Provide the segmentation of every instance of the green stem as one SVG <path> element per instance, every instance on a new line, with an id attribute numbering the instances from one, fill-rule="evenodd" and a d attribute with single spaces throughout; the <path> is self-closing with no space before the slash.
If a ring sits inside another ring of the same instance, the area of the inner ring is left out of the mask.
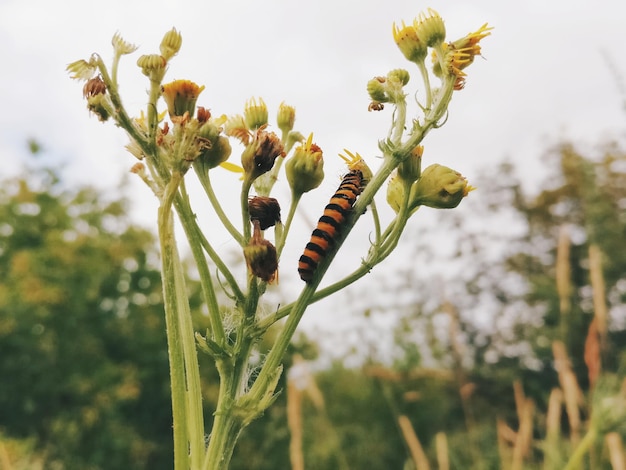
<path id="1" fill-rule="evenodd" d="M 194 229 L 193 223 L 188 220 L 191 212 L 187 195 L 185 192 L 182 197 L 175 200 L 175 204 L 186 235 L 199 273 L 201 285 L 205 301 L 207 305 L 213 338 L 220 347 L 226 348 L 226 339 L 223 325 L 220 314 L 219 305 L 206 259 L 203 252 L 201 240 L 198 238 Z"/>
<path id="2" fill-rule="evenodd" d="M 250 240 L 251 234 L 251 228 L 249 212 L 249 206 L 248 199 L 250 190 L 252 185 L 252 181 L 246 176 L 243 181 L 240 199 L 243 227 L 243 242 L 242 246 L 246 246 Z"/>
<path id="3" fill-rule="evenodd" d="M 564 470 L 573 470 L 581 468 L 582 464 L 582 460 L 584 456 L 589 450 L 591 446 L 597 438 L 597 433 L 596 429 L 592 425 L 589 429 L 574 451 L 569 460 L 567 464 L 564 468 Z"/>
<path id="4" fill-rule="evenodd" d="M 288 318 L 283 329 L 279 334 L 267 357 L 259 374 L 249 392 L 249 399 L 253 402 L 258 402 L 265 396 L 273 378 L 275 372 L 278 368 L 300 321 L 310 302 L 319 281 L 313 281 L 304 288 L 299 297 L 292 307 Z"/>
<path id="5" fill-rule="evenodd" d="M 194 335 L 182 265 L 180 261 L 174 237 L 172 207 L 182 175 L 176 172 L 166 187 L 158 213 L 159 237 L 161 246 L 164 299 L 171 375 L 175 458 L 175 470 L 185 470 L 199 467 L 204 452 L 204 428 L 199 373 Z"/>
<path id="6" fill-rule="evenodd" d="M 179 470 L 185 470 L 189 468 L 188 442 L 189 438 L 186 420 L 187 416 L 184 358 L 180 326 L 177 320 L 177 293 L 178 287 L 174 273 L 175 255 L 176 248 L 173 236 L 173 226 L 170 208 L 161 206 L 158 212 L 158 228 L 161 252 L 164 302 L 171 386 L 172 409 L 173 415 L 174 456 L 174 469 Z"/>
<path id="7" fill-rule="evenodd" d="M 230 220 L 223 210 L 221 205 L 213 190 L 210 179 L 209 172 L 203 172 L 202 167 L 194 165 L 195 171 L 202 186 L 218 217 L 231 236 L 241 245 L 243 244 L 243 238 L 241 234 L 230 221 Z"/>
<path id="8" fill-rule="evenodd" d="M 232 359 L 219 359 L 216 364 L 220 377 L 220 384 L 217 405 L 208 447 L 201 468 L 205 470 L 223 470 L 228 468 L 237 440 L 242 428 L 242 422 L 235 413 L 234 405 L 238 387 Z"/>
<path id="9" fill-rule="evenodd" d="M 277 255 L 279 260 L 281 255 L 281 254 L 285 244 L 290 228 L 292 222 L 295 215 L 296 209 L 301 198 L 302 194 L 295 195 L 292 191 L 292 197 L 289 211 L 281 237 L 277 241 Z"/>
<path id="10" fill-rule="evenodd" d="M 420 71 L 425 88 L 426 94 L 426 104 L 425 109 L 430 109 L 432 102 L 432 91 L 430 83 L 430 76 L 426 67 L 423 61 L 422 61 L 417 64 Z"/>

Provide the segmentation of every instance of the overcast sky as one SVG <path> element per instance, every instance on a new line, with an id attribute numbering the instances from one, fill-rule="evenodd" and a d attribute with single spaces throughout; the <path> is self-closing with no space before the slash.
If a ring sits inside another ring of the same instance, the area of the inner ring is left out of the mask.
<path id="1" fill-rule="evenodd" d="M 366 80 L 398 67 L 407 68 L 412 74 L 412 87 L 419 86 L 418 74 L 398 51 L 391 35 L 392 22 L 410 21 L 430 5 L 445 19 L 449 40 L 456 39 L 488 22 L 495 31 L 482 42 L 483 56 L 469 68 L 466 88 L 454 96 L 447 124 L 426 138 L 426 163 L 436 162 L 455 168 L 472 180 L 485 166 L 506 156 L 523 163 L 525 177 L 540 182 L 542 173 L 541 155 L 550 145 L 566 138 L 589 146 L 610 138 L 625 139 L 626 113 L 620 87 L 626 86 L 626 1 L 553 0 L 549 1 L 461 0 L 422 2 L 403 0 L 326 0 L 311 2 L 279 0 L 251 1 L 186 1 L 110 0 L 106 2 L 31 0 L 0 0 L 0 104 L 0 159 L 4 173 L 15 172 L 26 157 L 25 139 L 35 138 L 44 146 L 47 163 L 64 166 L 66 181 L 90 183 L 113 189 L 135 161 L 123 149 L 127 139 L 121 130 L 89 116 L 81 96 L 82 83 L 69 80 L 64 66 L 98 51 L 107 61 L 111 56 L 110 38 L 116 31 L 141 49 L 121 63 L 120 77 L 122 97 L 129 112 L 135 116 L 146 103 L 147 81 L 134 64 L 139 54 L 157 52 L 161 36 L 173 26 L 183 33 L 183 49 L 170 65 L 167 79 L 187 78 L 207 86 L 198 103 L 218 114 L 239 113 L 248 97 L 263 96 L 272 114 L 283 99 L 297 109 L 296 130 L 315 133 L 315 140 L 325 151 L 327 177 L 318 193 L 307 202 L 307 215 L 314 221 L 345 170 L 336 155 L 345 147 L 371 158 L 378 154 L 377 140 L 386 135 L 391 112 L 367 113 Z M 131 188 L 139 222 L 148 224 L 154 214 L 152 196 L 140 183 L 133 182 Z M 281 271 L 281 283 L 295 275 Z M 303 234 L 311 229 L 302 218 Z"/>

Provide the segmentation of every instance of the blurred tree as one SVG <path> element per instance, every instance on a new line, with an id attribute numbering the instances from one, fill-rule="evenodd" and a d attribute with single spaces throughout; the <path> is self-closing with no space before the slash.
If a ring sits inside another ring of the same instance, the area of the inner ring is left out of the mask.
<path id="1" fill-rule="evenodd" d="M 36 437 L 38 448 L 44 450 L 49 463 L 55 462 L 67 469 L 142 468 L 171 468 L 172 452 L 168 367 L 157 258 L 153 237 L 149 232 L 131 225 L 127 218 L 125 201 L 120 199 L 106 200 L 92 188 L 65 189 L 53 170 L 31 169 L 23 176 L 3 181 L 0 185 L 0 378 L 0 424 L 5 434 L 15 437 Z"/>

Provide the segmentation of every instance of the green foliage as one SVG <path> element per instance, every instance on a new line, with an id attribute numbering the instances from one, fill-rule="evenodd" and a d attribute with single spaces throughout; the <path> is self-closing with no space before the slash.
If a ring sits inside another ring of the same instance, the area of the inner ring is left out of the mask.
<path id="1" fill-rule="evenodd" d="M 171 468 L 171 413 L 166 344 L 160 289 L 160 277 L 155 265 L 154 239 L 150 233 L 129 224 L 124 200 L 105 201 L 93 188 L 65 189 L 53 171 L 35 170 L 25 176 L 3 181 L 0 190 L 0 375 L 3 379 L 0 394 L 1 425 L 7 434 L 18 437 L 35 436 L 48 461 L 60 464 L 67 468 Z"/>

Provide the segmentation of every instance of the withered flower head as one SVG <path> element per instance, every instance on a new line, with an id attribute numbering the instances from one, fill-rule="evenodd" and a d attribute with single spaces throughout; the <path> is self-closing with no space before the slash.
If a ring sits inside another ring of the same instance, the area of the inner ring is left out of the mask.
<path id="1" fill-rule="evenodd" d="M 248 268 L 252 274 L 266 282 L 271 283 L 277 278 L 278 261 L 276 249 L 272 243 L 262 237 L 259 223 L 255 221 L 255 227 L 253 235 L 248 246 L 244 247 L 244 255 Z"/>
<path id="2" fill-rule="evenodd" d="M 106 85 L 100 76 L 92 78 L 87 81 L 83 88 L 83 97 L 86 99 L 95 96 L 99 94 L 106 94 Z"/>
<path id="3" fill-rule="evenodd" d="M 255 221 L 259 223 L 260 230 L 265 230 L 279 222 L 280 222 L 280 206 L 277 200 L 274 198 L 262 196 L 257 196 L 249 199 L 249 208 L 250 220 L 254 223 Z"/>
<path id="4" fill-rule="evenodd" d="M 285 157 L 283 144 L 277 135 L 272 132 L 267 132 L 264 125 L 256 131 L 252 141 L 246 148 L 242 154 L 242 164 L 246 176 L 252 180 L 267 172 L 272 168 L 277 157 Z"/>

